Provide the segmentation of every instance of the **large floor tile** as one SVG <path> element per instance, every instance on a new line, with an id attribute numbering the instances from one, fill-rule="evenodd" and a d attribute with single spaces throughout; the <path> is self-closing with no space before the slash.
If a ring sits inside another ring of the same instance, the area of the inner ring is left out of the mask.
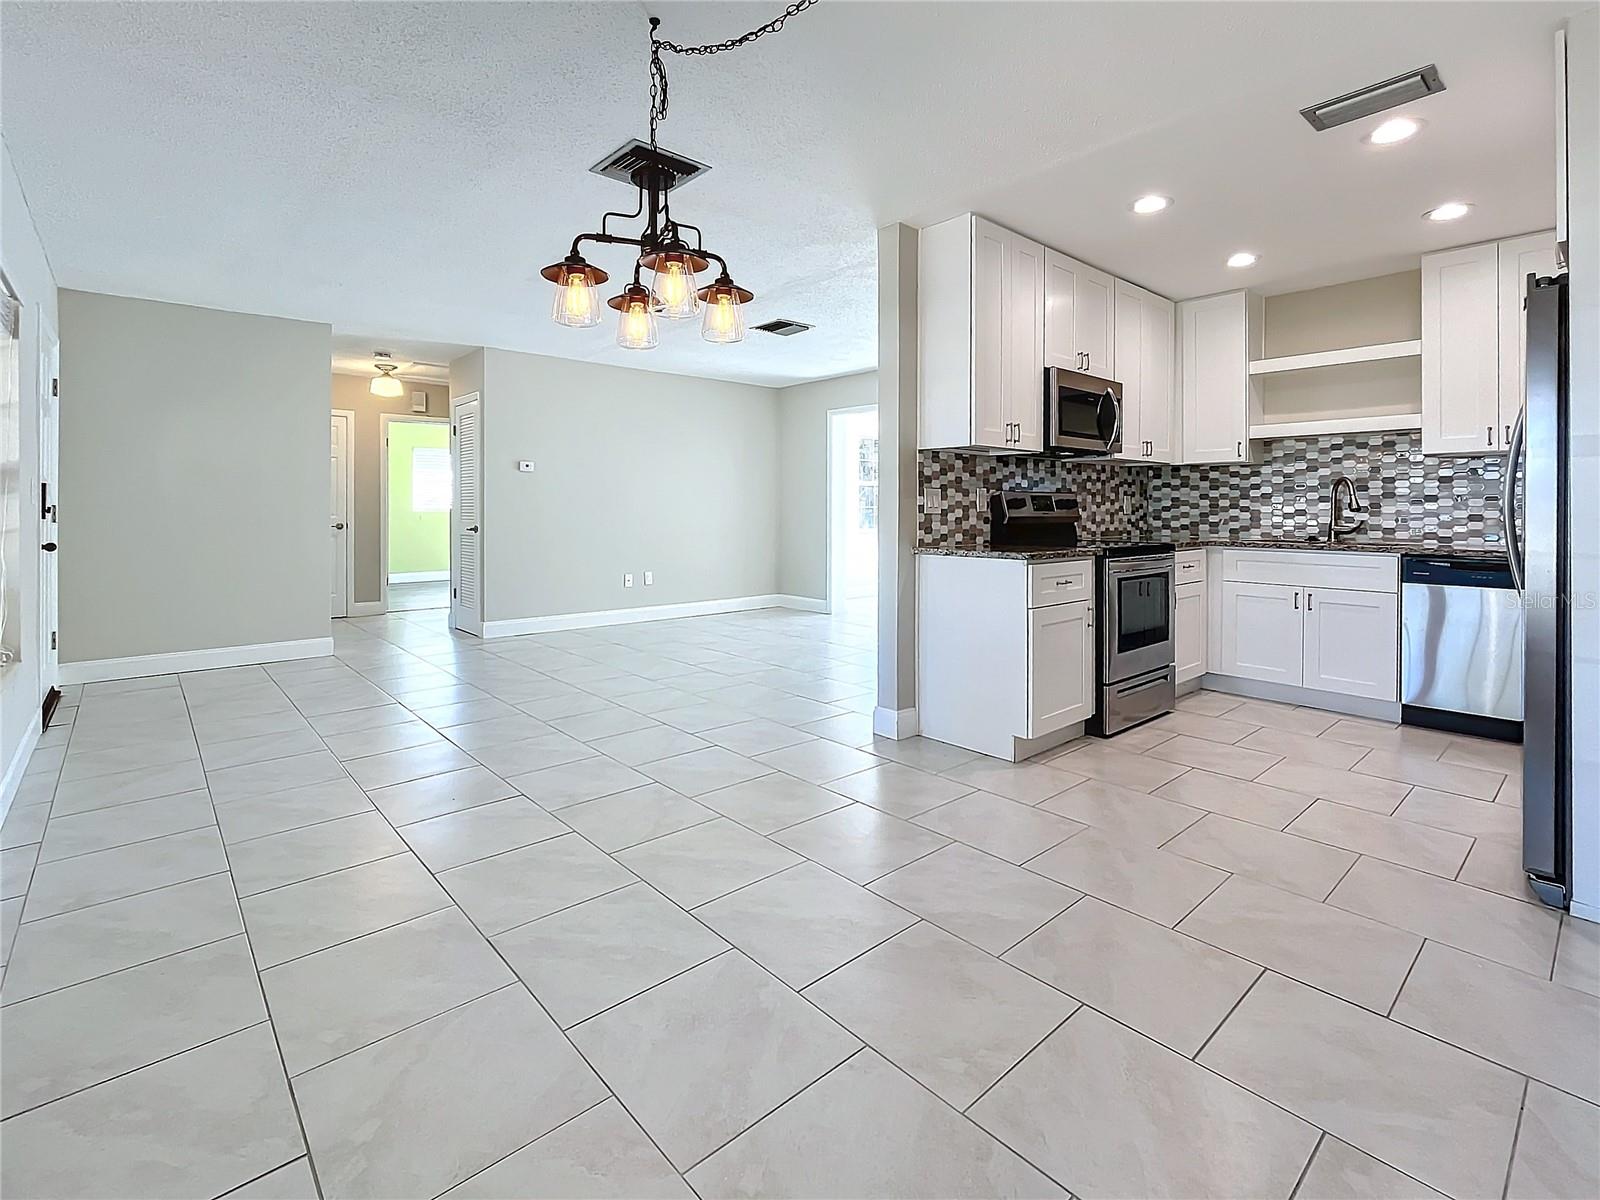
<path id="1" fill-rule="evenodd" d="M 1281 760 L 1282 756 L 1237 745 L 1229 745 L 1179 734 L 1144 752 L 1144 757 L 1151 757 L 1186 766 L 1200 768 L 1222 775 L 1242 779 L 1254 779 Z"/>
<path id="2" fill-rule="evenodd" d="M 1083 830 L 1083 823 L 1042 810 L 1054 801 L 1035 807 L 986 792 L 976 791 L 915 817 L 914 823 L 975 847 L 1011 863 L 1021 863 Z"/>
<path id="3" fill-rule="evenodd" d="M 1204 810 L 1099 780 L 1090 780 L 1041 803 L 1039 809 L 1097 829 L 1106 834 L 1140 845 L 1158 846 L 1206 815 Z"/>
<path id="4" fill-rule="evenodd" d="M 1294 981 L 1270 973 L 1253 988 L 1200 1055 L 1198 1061 L 1356 1147 L 1453 1196 L 1490 1196 L 1501 1190 L 1509 1164 L 1523 1081 L 1507 1070 Z"/>
<path id="5" fill-rule="evenodd" d="M 835 790 L 827 789 L 779 772 L 698 795 L 699 803 L 760 833 L 768 834 L 850 804 L 849 799 Z"/>
<path id="6" fill-rule="evenodd" d="M 1507 1200 L 1586 1200 L 1600 1193 L 1600 1108 L 1534 1081 L 1530 1083 L 1506 1192 Z"/>
<path id="7" fill-rule="evenodd" d="M 326 1198 L 439 1195 L 605 1098 L 605 1088 L 522 986 L 513 985 L 428 1020 L 297 1077 L 294 1087 L 321 1187 Z M 374 1106 L 381 1105 L 383 1120 L 373 1120 Z"/>
<path id="8" fill-rule="evenodd" d="M 866 1197 L 917 1200 L 924 1197 L 975 1198 L 1063 1196 L 1065 1192 L 995 1139 L 959 1116 L 870 1049 L 865 1049 L 694 1168 L 688 1178 L 703 1197 Z"/>
<path id="9" fill-rule="evenodd" d="M 1346 771 L 1369 751 L 1366 747 L 1353 745 L 1328 738 L 1263 727 L 1236 742 L 1240 748 L 1255 750 L 1307 763 Z"/>
<path id="10" fill-rule="evenodd" d="M 615 1098 L 608 1098 L 449 1191 L 449 1200 L 525 1200 L 529 1197 L 560 1197 L 569 1200 L 694 1200 L 692 1191 Z"/>
<path id="11" fill-rule="evenodd" d="M 448 726 L 442 731 L 447 738 L 461 748 L 470 751 L 479 747 L 498 745 L 548 733 L 552 727 L 534 718 L 508 710 L 506 714 L 463 724 Z"/>
<path id="12" fill-rule="evenodd" d="M 1317 900 L 1324 899 L 1356 860 L 1357 854 L 1316 841 L 1215 814 L 1208 814 L 1162 846 L 1168 851 Z"/>
<path id="13" fill-rule="evenodd" d="M 495 938 L 495 944 L 560 1026 L 570 1027 L 724 951 L 728 943 L 645 884 L 634 884 L 511 930 Z"/>
<path id="14" fill-rule="evenodd" d="M 334 734 L 321 735 L 326 747 L 342 761 L 348 762 L 355 759 L 375 756 L 416 747 L 443 744 L 444 740 L 431 726 L 420 720 L 387 723 L 370 728 Z"/>
<path id="15" fill-rule="evenodd" d="M 1323 733 L 1337 722 L 1338 715 L 1314 709 L 1294 707 L 1269 701 L 1246 700 L 1228 713 L 1228 719 L 1265 727 L 1303 733 L 1314 736 Z"/>
<path id="16" fill-rule="evenodd" d="M 801 862 L 799 855 L 727 819 L 719 818 L 618 852 L 616 858 L 683 908 L 692 908 Z"/>
<path id="17" fill-rule="evenodd" d="M 1512 842 L 1520 846 L 1522 831 L 1521 810 L 1492 802 L 1466 798 L 1462 796 L 1425 787 L 1414 787 L 1394 813 L 1395 817 L 1476 838 L 1493 838 Z"/>
<path id="18" fill-rule="evenodd" d="M 1384 815 L 1392 814 L 1409 791 L 1410 784 L 1291 759 L 1287 759 L 1259 775 L 1256 782 Z"/>
<path id="19" fill-rule="evenodd" d="M 897 763 L 887 763 L 834 780 L 827 785 L 830 790 L 898 817 L 909 819 L 971 792 L 971 788 L 965 784 Z"/>
<path id="20" fill-rule="evenodd" d="M 873 882 L 870 890 L 991 954 L 1001 954 L 1077 900 L 1082 894 L 990 855 L 954 843 Z"/>
<path id="21" fill-rule="evenodd" d="M 485 934 L 495 934 L 634 882 L 633 874 L 575 834 L 569 834 L 443 872 L 438 879 Z"/>
<path id="22" fill-rule="evenodd" d="M 1426 943 L 1392 1011 L 1392 1019 L 1593 1102 L 1600 1102 L 1600 999 L 1441 944 Z"/>
<path id="23" fill-rule="evenodd" d="M 1520 841 L 1497 838 L 1481 837 L 1475 840 L 1460 870 L 1455 877 L 1458 881 L 1530 903 L 1538 903 L 1537 898 L 1530 885 L 1524 865 Z"/>
<path id="24" fill-rule="evenodd" d="M 0 899 L 21 899 L 25 897 L 29 889 L 40 848 L 39 843 L 30 843 L 0 851 Z"/>
<path id="25" fill-rule="evenodd" d="M 1069 768 L 1035 762 L 1012 763 L 990 758 L 975 758 L 950 768 L 929 768 L 974 789 L 985 791 L 1027 804 L 1036 804 L 1083 781 L 1088 776 Z"/>
<path id="26" fill-rule="evenodd" d="M 883 760 L 863 751 L 825 739 L 816 739 L 754 756 L 756 760 L 772 768 L 812 783 L 825 784 L 867 771 L 881 764 Z"/>
<path id="27" fill-rule="evenodd" d="M 916 922 L 916 916 L 825 869 L 807 861 L 699 907 L 694 915 L 793 988 L 802 988 Z"/>
<path id="28" fill-rule="evenodd" d="M 185 792 L 205 789 L 208 777 L 196 760 L 174 764 L 168 764 L 88 779 L 60 783 L 54 790 L 52 816 L 57 817 Z"/>
<path id="29" fill-rule="evenodd" d="M 345 777 L 345 770 L 336 757 L 324 749 L 315 752 L 279 759 L 275 759 L 206 772 L 204 783 L 194 786 L 209 786 L 214 803 L 220 804 Z"/>
<path id="30" fill-rule="evenodd" d="M 1312 797 L 1255 781 L 1242 781 L 1193 769 L 1157 790 L 1155 795 L 1191 807 L 1278 829 L 1284 828 L 1313 802 Z"/>
<path id="31" fill-rule="evenodd" d="M 442 738 L 430 743 L 349 760 L 344 765 L 352 778 L 369 792 L 377 789 L 471 767 L 475 757 L 494 768 L 487 760 L 488 749 L 481 750 L 471 757 Z"/>
<path id="32" fill-rule="evenodd" d="M 1600 923 L 1586 921 L 1569 915 L 1563 918 L 1553 974 L 1554 982 L 1600 997 Z"/>
<path id="33" fill-rule="evenodd" d="M 327 781 L 260 796 L 255 796 L 216 807 L 216 819 L 221 828 L 224 841 L 230 844 L 275 834 L 368 811 L 373 807 L 366 795 L 353 781 L 346 778 Z"/>
<path id="34" fill-rule="evenodd" d="M 0 1115 L 6 1118 L 266 1020 L 267 1016 L 246 938 L 237 936 L 111 974 L 7 1007 L 4 1017 L 4 1071 L 0 1073 Z"/>
<path id="35" fill-rule="evenodd" d="M 1446 878 L 1453 878 L 1460 869 L 1472 845 L 1472 840 L 1461 835 L 1340 803 L 1319 799 L 1287 827 L 1288 833 Z"/>
<path id="36" fill-rule="evenodd" d="M 1088 829 L 1026 863 L 1028 869 L 1167 926 L 1175 925 L 1227 877 L 1224 871 L 1161 850 L 1125 842 L 1094 829 Z"/>
<path id="37" fill-rule="evenodd" d="M 652 783 L 561 809 L 560 819 L 605 851 L 615 852 L 713 820 L 718 816 L 716 812 L 659 784 Z"/>
<path id="38" fill-rule="evenodd" d="M 168 1199 L 216 1197 L 305 1153 L 270 1027 L 260 1024 L 11 1119 L 4 1126 L 6 1152 L 0 1162 L 0 1190 L 15 1197 L 91 1196 Z"/>
<path id="39" fill-rule="evenodd" d="M 857 1051 L 859 1041 L 736 951 L 723 954 L 575 1028 L 570 1036 L 676 1168 L 687 1169 Z"/>
<path id="40" fill-rule="evenodd" d="M 243 897 L 406 851 L 406 845 L 380 813 L 370 811 L 231 845 L 229 855 L 239 896 Z"/>
<path id="41" fill-rule="evenodd" d="M 481 747 L 474 751 L 473 757 L 500 776 L 508 779 L 548 767 L 581 760 L 595 755 L 596 751 L 585 743 L 560 733 L 552 733 L 494 746 Z"/>
<path id="42" fill-rule="evenodd" d="M 37 859 L 40 864 L 216 824 L 209 795 L 202 790 L 55 818 L 44 832 L 44 840 Z"/>
<path id="43" fill-rule="evenodd" d="M 1351 770 L 1357 773 L 1375 776 L 1487 801 L 1493 800 L 1503 781 L 1502 773 L 1459 764 L 1437 761 L 1423 754 L 1398 753 L 1384 750 L 1373 750 L 1362 758 Z"/>
<path id="44" fill-rule="evenodd" d="M 1254 724 L 1233 719 L 1229 714 L 1244 701 L 1233 700 L 1213 707 L 1224 707 L 1224 713 L 1202 713 L 1180 705 L 1179 710 L 1159 717 L 1142 728 L 1170 736 L 1184 736 L 1207 740 L 1223 745 L 1236 744 L 1258 727 Z"/>
<path id="45" fill-rule="evenodd" d="M 1087 896 L 1011 950 L 1005 960 L 1188 1057 L 1196 1053 L 1261 972 L 1258 966 L 1199 941 Z"/>
<path id="46" fill-rule="evenodd" d="M 946 837 L 863 805 L 853 804 L 773 834 L 773 839 L 855 882 L 865 884 L 949 843 Z"/>
<path id="47" fill-rule="evenodd" d="M 20 805 L 14 800 L 0 825 L 0 850 L 15 848 L 20 846 L 39 843 L 44 836 L 50 812 L 49 802 Z M 209 813 L 209 799 L 201 796 L 205 803 Z M 93 849 L 105 848 L 94 844 Z M 46 852 L 41 849 L 41 859 Z"/>
<path id="48" fill-rule="evenodd" d="M 1439 1193 L 1391 1166 L 1330 1136 L 1324 1136 L 1296 1193 L 1296 1200 L 1445 1200 Z"/>
<path id="49" fill-rule="evenodd" d="M 894 937 L 806 989 L 806 997 L 957 1109 L 965 1109 L 1075 1009 L 1076 1001 L 928 924 L 920 924 Z"/>
<path id="50" fill-rule="evenodd" d="M 640 712 L 617 704 L 589 711 L 551 718 L 549 724 L 559 731 L 582 741 L 590 742 L 638 730 L 659 727 L 662 723 Z"/>
<path id="51" fill-rule="evenodd" d="M 1221 716 L 1232 710 L 1243 702 L 1243 698 L 1219 692 L 1202 690 L 1189 693 L 1178 698 L 1175 706 L 1177 711 L 1195 713 L 1204 715 Z"/>
<path id="52" fill-rule="evenodd" d="M 1089 1008 L 1078 1011 L 971 1109 L 972 1119 L 1080 1196 L 1236 1200 L 1241 1197 L 1288 1199 L 1317 1142 L 1317 1131 L 1291 1115 Z"/>
<path id="53" fill-rule="evenodd" d="M 554 811 L 590 800 L 647 785 L 652 782 L 649 777 L 632 768 L 608 758 L 598 756 L 552 766 L 513 777 L 510 781 L 522 793 L 547 810 Z"/>
<path id="54" fill-rule="evenodd" d="M 289 1074 L 298 1074 L 513 982 L 513 973 L 460 912 L 451 907 L 355 939 L 262 972 L 261 980 Z"/>
<path id="55" fill-rule="evenodd" d="M 1347 744 L 1388 751 L 1410 753 L 1436 757 L 1455 743 L 1453 737 L 1445 732 L 1414 726 L 1398 726 L 1391 723 L 1354 718 L 1347 718 L 1334 721 L 1320 736 Z"/>
<path id="56" fill-rule="evenodd" d="M 9 958 L 1 998 L 9 1004 L 231 936 L 243 931 L 233 886 L 226 875 L 217 875 L 23 924 L 18 930 Z"/>
<path id="57" fill-rule="evenodd" d="M 524 797 L 514 796 L 507 799 L 476 806 L 400 827 L 398 832 L 420 859 L 434 872 L 440 872 L 494 855 L 559 836 L 570 831 L 566 825 Z"/>
<path id="58" fill-rule="evenodd" d="M 372 801 L 394 825 L 399 826 L 477 805 L 491 803 L 517 794 L 517 788 L 485 768 L 473 766 L 370 791 Z"/>
<path id="59" fill-rule="evenodd" d="M 877 737 L 862 748 L 877 756 L 930 772 L 946 774 L 953 768 L 980 758 L 975 752 L 928 738 L 917 736 L 899 740 Z"/>
<path id="60" fill-rule="evenodd" d="M 1331 894 L 1327 903 L 1527 972 L 1543 979 L 1549 978 L 1559 926 L 1559 915 L 1539 906 L 1527 904 L 1476 888 L 1371 858 L 1361 858 Z"/>
<path id="61" fill-rule="evenodd" d="M 693 796 L 756 778 L 771 772 L 774 768 L 750 758 L 714 746 L 647 764 L 640 768 L 648 776 L 682 794 Z"/>
<path id="62" fill-rule="evenodd" d="M 227 871 L 229 864 L 218 829 L 209 826 L 41 864 L 35 869 L 24 912 L 25 919 L 31 921 Z"/>
<path id="63" fill-rule="evenodd" d="M 1239 876 L 1229 879 L 1178 925 L 1179 931 L 1382 1014 L 1388 1012 L 1423 942 L 1417 935 Z"/>
<path id="64" fill-rule="evenodd" d="M 591 740 L 588 744 L 606 756 L 629 765 L 637 765 L 705 748 L 709 743 L 702 739 L 667 725 L 655 724 L 650 726 Z"/>
<path id="65" fill-rule="evenodd" d="M 449 897 L 420 862 L 412 854 L 400 854 L 246 898 L 240 904 L 259 968 L 266 968 L 451 905 Z"/>

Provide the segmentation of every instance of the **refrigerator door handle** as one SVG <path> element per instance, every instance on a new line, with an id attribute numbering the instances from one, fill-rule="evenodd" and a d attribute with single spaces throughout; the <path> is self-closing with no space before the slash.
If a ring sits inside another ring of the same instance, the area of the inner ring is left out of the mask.
<path id="1" fill-rule="evenodd" d="M 1514 585 L 1520 595 L 1524 590 L 1524 553 L 1517 527 L 1517 517 L 1515 500 L 1518 470 L 1524 453 L 1526 411 L 1525 407 L 1519 414 L 1511 435 L 1506 462 L 1506 477 L 1502 484 L 1501 515 L 1506 541 L 1508 561 Z"/>

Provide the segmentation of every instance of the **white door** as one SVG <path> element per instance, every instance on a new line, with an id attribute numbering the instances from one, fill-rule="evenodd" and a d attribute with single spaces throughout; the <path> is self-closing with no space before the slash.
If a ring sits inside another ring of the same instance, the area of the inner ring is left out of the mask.
<path id="1" fill-rule="evenodd" d="M 330 482 L 331 614 L 334 618 L 348 616 L 351 539 L 351 449 L 352 415 L 344 412 L 336 412 L 331 416 L 330 457 Z"/>
<path id="2" fill-rule="evenodd" d="M 1010 354 L 1009 323 L 1012 235 L 998 227 L 974 218 L 972 252 L 972 446 L 1008 449 L 1015 441 L 1006 407 L 1006 393 L 1011 383 L 1007 375 Z"/>
<path id="3" fill-rule="evenodd" d="M 1397 698 L 1398 646 L 1399 639 L 1398 598 L 1395 594 L 1316 588 L 1305 591 L 1303 687 L 1392 702 Z"/>
<path id="4" fill-rule="evenodd" d="M 481 401 L 475 396 L 453 403 L 451 437 L 454 489 L 452 512 L 451 603 L 451 624 L 453 628 L 482 636 L 482 552 Z"/>
<path id="5" fill-rule="evenodd" d="M 1243 291 L 1183 303 L 1178 306 L 1182 342 L 1181 357 L 1183 432 L 1183 461 L 1191 463 L 1244 461 L 1247 456 L 1249 408 L 1247 302 Z"/>
<path id="6" fill-rule="evenodd" d="M 1174 601 L 1175 680 L 1180 683 L 1197 677 L 1205 672 L 1206 656 L 1206 584 L 1201 581 L 1174 586 Z"/>
<path id="7" fill-rule="evenodd" d="M 1302 684 L 1303 642 L 1303 601 L 1301 589 L 1285 585 L 1224 582 L 1220 590 L 1220 629 L 1221 645 L 1217 667 L 1219 674 L 1296 686 Z"/>
<path id="8" fill-rule="evenodd" d="M 1013 444 L 1021 452 L 1043 452 L 1044 387 L 1043 382 L 1044 265 L 1045 255 L 1043 246 L 1014 235 L 1010 252 L 1009 313 L 1010 352 L 1006 396 L 1006 414 L 1013 427 Z"/>
<path id="9" fill-rule="evenodd" d="M 59 429 L 59 348 L 55 332 L 41 317 L 39 324 L 40 357 L 38 378 L 39 400 L 39 512 L 40 554 L 39 577 L 40 693 L 42 698 L 57 686 L 59 680 L 57 622 L 59 603 L 58 579 Z"/>
<path id="10" fill-rule="evenodd" d="M 1524 306 L 1527 275 L 1551 276 L 1556 273 L 1555 238 L 1553 231 L 1502 241 L 1498 247 L 1499 302 L 1499 392 L 1500 448 L 1508 449 L 1513 427 L 1525 403 L 1526 330 Z"/>
<path id="11" fill-rule="evenodd" d="M 1093 639 L 1090 603 L 1086 601 L 1031 609 L 1029 613 L 1028 737 L 1036 737 L 1087 719 L 1093 712 Z"/>
<path id="12" fill-rule="evenodd" d="M 1494 242 L 1426 255 L 1422 259 L 1422 447 L 1424 454 L 1489 453 L 1506 450 L 1500 430 L 1499 297 L 1498 250 Z"/>

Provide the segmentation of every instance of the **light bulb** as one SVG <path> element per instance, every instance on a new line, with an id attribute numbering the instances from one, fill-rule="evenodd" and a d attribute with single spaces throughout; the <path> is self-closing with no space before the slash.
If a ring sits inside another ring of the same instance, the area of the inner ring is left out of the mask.
<path id="1" fill-rule="evenodd" d="M 1369 145 L 1382 146 L 1395 145 L 1408 140 L 1419 132 L 1423 123 L 1416 119 L 1405 117 L 1396 117 L 1381 123 L 1364 139 Z"/>
<path id="2" fill-rule="evenodd" d="M 699 304 L 692 274 L 683 260 L 676 256 L 663 255 L 655 269 L 653 282 L 655 299 L 661 316 L 668 319 L 680 319 L 692 317 L 698 312 Z"/>
<path id="3" fill-rule="evenodd" d="M 1149 215 L 1163 211 L 1172 204 L 1171 198 L 1156 194 L 1150 194 L 1141 197 L 1134 201 L 1131 207 L 1133 212 L 1140 215 Z"/>
<path id="4" fill-rule="evenodd" d="M 564 281 L 557 283 L 552 313 L 552 317 L 557 324 L 577 328 L 591 327 L 600 323 L 601 317 L 594 287 L 583 270 L 573 270 L 566 274 Z"/>
<path id="5" fill-rule="evenodd" d="M 1473 206 L 1469 203 L 1458 201 L 1448 201 L 1434 208 L 1423 214 L 1425 219 L 1435 222 L 1446 222 L 1456 220 L 1466 216 L 1471 210 Z"/>
<path id="6" fill-rule="evenodd" d="M 707 299 L 702 328 L 702 338 L 708 342 L 726 344 L 739 342 L 744 338 L 745 326 L 741 304 L 737 296 L 726 290 L 721 290 Z"/>
<path id="7" fill-rule="evenodd" d="M 395 398 L 404 395 L 404 384 L 387 371 L 385 371 L 371 381 L 369 388 L 370 394 L 386 398 Z"/>
<path id="8" fill-rule="evenodd" d="M 1241 251 L 1229 256 L 1226 263 L 1227 267 L 1238 269 L 1247 268 L 1254 265 L 1258 261 L 1258 257 L 1253 253 Z"/>
<path id="9" fill-rule="evenodd" d="M 649 349 L 658 346 L 658 327 L 649 294 L 641 287 L 636 289 L 630 287 L 625 294 L 624 302 L 620 309 L 617 343 L 620 347 L 628 349 Z"/>

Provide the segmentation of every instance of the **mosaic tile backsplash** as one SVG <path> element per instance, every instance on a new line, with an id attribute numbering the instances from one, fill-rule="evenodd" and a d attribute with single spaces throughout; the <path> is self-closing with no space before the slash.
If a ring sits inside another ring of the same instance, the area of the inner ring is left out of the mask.
<path id="1" fill-rule="evenodd" d="M 994 457 L 950 451 L 922 451 L 919 456 L 919 531 L 923 545 L 977 540 L 987 533 L 987 497 L 998 488 L 1066 489 L 1077 493 L 1084 516 L 1079 533 L 1087 540 L 1150 538 L 1175 541 L 1220 539 L 1304 539 L 1325 528 L 1330 480 L 1341 471 L 1351 479 L 1371 514 L 1366 529 L 1341 540 L 1352 542 L 1416 542 L 1433 549 L 1475 550 L 1503 544 L 1499 515 L 1505 460 L 1498 457 L 1423 457 L 1420 433 L 1402 432 L 1278 440 L 1266 443 L 1261 463 L 1244 465 L 1141 466 L 1040 458 Z"/>

